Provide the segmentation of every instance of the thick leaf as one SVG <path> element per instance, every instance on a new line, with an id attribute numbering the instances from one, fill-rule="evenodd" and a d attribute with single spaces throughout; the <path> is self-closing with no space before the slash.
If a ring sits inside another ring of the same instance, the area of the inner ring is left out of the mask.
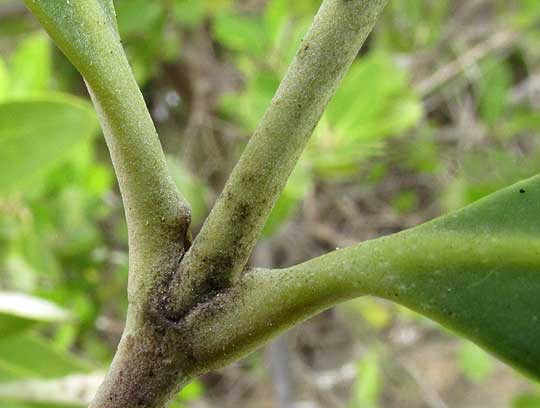
<path id="1" fill-rule="evenodd" d="M 372 265 L 380 269 L 372 284 L 371 292 L 407 306 L 457 331 L 527 374 L 540 378 L 540 282 L 540 175 L 493 194 L 457 212 L 405 232 L 355 247 L 355 259 L 360 259 L 360 253 L 368 251 L 373 254 Z"/>
<path id="2" fill-rule="evenodd" d="M 336 251 L 296 266 L 268 274 L 253 273 L 252 302 L 265 302 L 271 310 L 282 308 L 286 316 L 292 316 L 295 309 L 299 315 L 315 305 L 328 304 L 364 295 L 374 295 L 396 302 L 430 318 L 466 337 L 529 376 L 540 379 L 540 260 L 540 175 L 501 190 L 461 210 L 409 230 Z M 272 298 L 262 298 L 261 288 L 269 284 L 264 281 L 272 282 Z"/>
<path id="3" fill-rule="evenodd" d="M 88 104 L 80 99 L 64 96 L 56 96 L 0 103 L 0 195 L 31 187 L 31 182 L 36 180 L 55 165 L 70 155 L 71 150 L 94 134 L 97 129 L 97 121 L 94 113 Z"/>
<path id="4" fill-rule="evenodd" d="M 69 316 L 65 311 L 54 304 L 44 300 L 23 294 L 10 292 L 0 292 L 0 333 L 3 338 L 19 333 L 37 323 L 44 322 L 57 322 L 66 320 Z"/>

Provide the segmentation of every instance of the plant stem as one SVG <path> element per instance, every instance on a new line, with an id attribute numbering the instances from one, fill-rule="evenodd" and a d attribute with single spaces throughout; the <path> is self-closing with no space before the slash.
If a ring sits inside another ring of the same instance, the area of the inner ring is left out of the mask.
<path id="1" fill-rule="evenodd" d="M 374 25 L 379 13 L 383 10 L 386 0 L 325 0 L 267 111 L 247 146 L 208 218 L 190 250 L 185 256 L 172 287 L 168 315 L 171 320 L 179 320 L 191 307 L 219 290 L 233 286 L 246 264 L 263 228 L 269 213 L 284 187 L 287 180 L 326 106 Z"/>
<path id="2" fill-rule="evenodd" d="M 187 204 L 179 195 L 173 181 L 168 172 L 166 161 L 153 123 L 126 57 L 118 34 L 111 0 L 96 0 L 61 2 L 50 0 L 25 0 L 26 4 L 65 54 L 80 72 L 86 81 L 98 114 L 116 173 L 124 204 L 129 234 L 130 262 L 130 302 L 144 305 L 154 301 L 156 286 L 167 279 L 176 268 L 184 250 L 184 238 L 189 226 L 190 212 Z"/>
<path id="3" fill-rule="evenodd" d="M 279 270 L 256 269 L 245 272 L 235 287 L 221 293 L 209 301 L 195 307 L 184 320 L 184 325 L 191 328 L 192 352 L 205 370 L 218 367 L 243 356 L 294 325 L 338 303 L 363 295 L 373 295 L 396 302 L 420 313 L 465 336 L 533 378 L 540 379 L 540 303 L 538 278 L 540 267 L 540 237 L 538 233 L 540 222 L 540 175 L 497 192 L 461 210 L 406 231 L 339 250 L 292 267 Z"/>

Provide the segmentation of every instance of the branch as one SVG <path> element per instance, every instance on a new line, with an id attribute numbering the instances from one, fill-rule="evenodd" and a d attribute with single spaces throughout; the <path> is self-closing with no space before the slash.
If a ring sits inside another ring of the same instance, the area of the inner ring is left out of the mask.
<path id="1" fill-rule="evenodd" d="M 326 106 L 374 25 L 379 13 L 383 10 L 386 0 L 325 0 L 322 5 L 293 62 L 281 84 L 271 104 L 247 146 L 220 196 L 191 249 L 184 258 L 173 285 L 168 313 L 171 320 L 178 320 L 203 297 L 233 285 L 246 264 L 272 208 L 284 187 L 287 180 Z"/>
<path id="2" fill-rule="evenodd" d="M 169 174 L 163 152 L 154 126 L 141 93 L 133 76 L 119 38 L 111 0 L 97 0 L 61 2 L 50 0 L 25 0 L 26 5 L 39 20 L 64 53 L 84 77 L 96 108 L 110 152 L 124 203 L 129 234 L 130 258 L 130 300 L 145 303 L 151 301 L 151 292 L 156 281 L 176 268 L 184 249 L 184 239 L 189 223 L 190 216 L 187 204 L 179 197 L 176 187 Z"/>
<path id="3" fill-rule="evenodd" d="M 235 287 L 196 307 L 186 318 L 186 325 L 192 328 L 193 354 L 206 370 L 226 364 L 254 350 L 283 331 L 333 305 L 358 296 L 373 295 L 394 301 L 425 315 L 465 336 L 532 378 L 540 378 L 540 255 L 540 236 L 538 228 L 540 224 L 540 175 L 493 194 L 457 212 L 403 232 L 346 248 L 286 269 L 276 270 L 257 269 L 246 272 Z"/>

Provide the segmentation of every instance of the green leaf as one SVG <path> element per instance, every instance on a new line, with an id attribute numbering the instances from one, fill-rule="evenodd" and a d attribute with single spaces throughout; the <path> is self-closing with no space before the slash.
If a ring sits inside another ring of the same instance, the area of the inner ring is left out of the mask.
<path id="1" fill-rule="evenodd" d="M 376 408 L 379 406 L 378 402 L 383 385 L 381 371 L 379 365 L 379 359 L 376 352 L 371 352 L 359 363 L 357 369 L 358 375 L 355 386 L 354 397 L 350 404 L 351 408 L 355 408 L 359 407 L 366 408 Z"/>
<path id="2" fill-rule="evenodd" d="M 1 57 L 0 60 L 0 101 L 1 101 L 6 98 L 8 94 L 10 85 L 10 81 L 9 74 L 7 67 L 3 59 Z"/>
<path id="3" fill-rule="evenodd" d="M 117 17 L 119 30 L 123 37 L 133 35 L 139 33 L 146 33 L 148 27 L 154 24 L 160 17 L 164 11 L 163 6 L 158 2 L 151 2 L 144 0 L 130 0 L 126 1 L 118 2 L 116 7 L 117 11 Z"/>
<path id="4" fill-rule="evenodd" d="M 208 211 L 208 204 L 207 200 L 208 194 L 208 189 L 204 183 L 188 171 L 180 161 L 173 157 L 168 156 L 167 160 L 170 172 L 177 187 L 181 194 L 190 204 L 192 211 L 192 221 L 194 225 L 201 223 Z"/>
<path id="5" fill-rule="evenodd" d="M 266 33 L 264 29 L 261 29 L 263 22 L 261 18 L 249 17 L 228 12 L 223 12 L 216 15 L 213 29 L 213 33 L 217 40 L 232 50 L 252 54 L 256 56 L 262 56 L 266 47 L 267 43 Z"/>
<path id="6" fill-rule="evenodd" d="M 33 187 L 30 182 L 37 181 L 45 173 L 70 155 L 72 149 L 88 139 L 97 129 L 97 121 L 94 113 L 89 104 L 77 98 L 65 96 L 47 97 L 0 103 L 0 175 L 0 195 Z"/>
<path id="7" fill-rule="evenodd" d="M 175 0 L 173 4 L 173 14 L 176 20 L 182 23 L 184 26 L 193 27 L 201 23 L 205 16 L 207 12 L 207 5 L 205 2 L 198 0 Z"/>
<path id="8" fill-rule="evenodd" d="M 456 331 L 528 375 L 540 378 L 540 273 L 540 175 L 499 191 L 459 211 L 407 231 L 352 248 L 356 253 L 350 261 L 359 260 L 366 250 L 375 255 L 370 265 L 380 268 L 370 292 L 401 304 L 429 317 Z"/>
<path id="9" fill-rule="evenodd" d="M 97 385 L 102 378 L 102 374 L 91 374 L 92 367 L 74 356 L 58 350 L 49 343 L 33 335 L 25 335 L 0 339 L 0 408 L 62 408 L 87 406 L 89 399 L 95 391 Z"/>
<path id="10" fill-rule="evenodd" d="M 182 389 L 182 390 L 179 394 L 179 398 L 184 401 L 193 401 L 201 398 L 204 392 L 204 389 L 200 381 L 195 380 Z"/>
<path id="11" fill-rule="evenodd" d="M 490 59 L 482 65 L 483 75 L 477 85 L 479 96 L 479 108 L 482 119 L 490 126 L 496 125 L 508 108 L 508 99 L 512 84 L 512 73 L 510 68 L 506 64 L 494 59 Z"/>
<path id="12" fill-rule="evenodd" d="M 469 379 L 474 382 L 480 382 L 488 378 L 494 372 L 494 365 L 491 357 L 483 350 L 471 342 L 464 342 L 459 352 L 459 361 L 464 374 Z"/>
<path id="13" fill-rule="evenodd" d="M 57 349 L 48 342 L 30 334 L 21 336 L 2 337 L 0 340 L 0 383 L 31 378 L 52 379 L 63 377 L 75 373 L 83 373 L 91 371 L 91 366 L 71 355 Z"/>
<path id="14" fill-rule="evenodd" d="M 512 408 L 540 408 L 540 395 L 536 394 L 520 394 L 513 399 L 512 404 Z"/>
<path id="15" fill-rule="evenodd" d="M 308 172 L 300 165 L 296 166 L 288 180 L 284 190 L 278 199 L 271 212 L 267 220 L 264 228 L 262 234 L 265 238 L 275 233 L 282 224 L 287 221 L 294 212 L 305 195 L 307 191 L 311 188 L 312 181 Z"/>
<path id="16" fill-rule="evenodd" d="M 388 137 L 402 134 L 419 123 L 423 115 L 422 105 L 418 97 L 412 93 L 405 72 L 397 67 L 388 55 L 375 52 L 353 65 L 331 102 L 306 151 L 306 156 L 313 164 L 318 173 L 326 177 L 356 174 L 359 162 L 363 159 L 380 151 Z"/>
<path id="17" fill-rule="evenodd" d="M 51 49 L 48 37 L 44 32 L 38 32 L 28 37 L 19 45 L 14 54 L 11 61 L 11 93 L 16 96 L 21 96 L 46 91 L 49 87 L 52 66 L 51 57 Z"/>
<path id="18" fill-rule="evenodd" d="M 68 317 L 67 312 L 50 302 L 24 294 L 9 292 L 0 292 L 0 332 L 3 338 L 17 334 L 38 323 L 45 322 L 56 322 L 65 321 Z"/>
<path id="19" fill-rule="evenodd" d="M 527 375 L 540 379 L 540 262 L 540 174 L 492 194 L 461 210 L 408 230 L 339 250 L 296 266 L 275 273 L 272 279 L 281 282 L 287 279 L 282 294 L 272 294 L 276 299 L 274 307 L 286 299 L 299 305 L 300 309 L 324 299 L 326 305 L 334 301 L 366 295 L 378 296 L 402 305 L 435 321 L 465 337 Z"/>

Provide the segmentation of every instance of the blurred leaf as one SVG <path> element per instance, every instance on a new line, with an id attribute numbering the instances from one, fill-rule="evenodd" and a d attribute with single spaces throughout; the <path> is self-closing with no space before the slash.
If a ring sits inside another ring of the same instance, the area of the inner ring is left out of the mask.
<path id="1" fill-rule="evenodd" d="M 164 11 L 162 3 L 157 1 L 135 0 L 120 0 L 115 3 L 116 7 L 116 13 L 119 29 L 122 37 L 124 37 L 139 33 L 147 33 L 149 28 L 159 19 Z"/>
<path id="2" fill-rule="evenodd" d="M 321 175 L 327 177 L 355 173 L 360 160 L 380 150 L 385 139 L 391 136 L 398 135 L 418 124 L 423 114 L 422 106 L 418 97 L 413 94 L 403 71 L 397 68 L 388 56 L 383 54 L 372 54 L 353 65 L 328 107 L 323 119 L 307 149 L 307 156 Z"/>
<path id="3" fill-rule="evenodd" d="M 353 309 L 361 315 L 363 319 L 376 329 L 383 329 L 391 323 L 392 315 L 386 306 L 376 299 L 366 297 L 362 297 L 350 301 L 346 303 L 346 307 Z"/>
<path id="4" fill-rule="evenodd" d="M 290 1 L 286 0 L 272 0 L 268 2 L 268 3 L 264 17 L 266 29 L 268 30 L 269 38 L 273 38 L 274 43 L 279 40 L 280 35 L 284 25 L 286 24 L 290 17 L 291 5 Z"/>
<path id="5" fill-rule="evenodd" d="M 409 213 L 413 212 L 417 210 L 419 204 L 419 200 L 418 196 L 415 191 L 400 191 L 392 200 L 391 204 L 392 204 L 393 209 L 399 213 Z"/>
<path id="6" fill-rule="evenodd" d="M 262 233 L 263 237 L 268 237 L 275 233 L 280 226 L 294 213 L 302 199 L 310 188 L 312 183 L 309 173 L 303 168 L 301 163 L 295 167 L 286 185 L 284 190 L 278 199 L 271 212 L 267 220 Z"/>
<path id="7" fill-rule="evenodd" d="M 195 380 L 183 388 L 179 395 L 179 398 L 184 401 L 193 401 L 198 399 L 202 397 L 204 392 L 204 389 L 200 381 Z"/>
<path id="8" fill-rule="evenodd" d="M 250 17 L 228 12 L 223 12 L 216 15 L 213 27 L 213 32 L 216 39 L 231 50 L 248 53 L 258 56 L 262 56 L 267 44 L 267 40 L 263 26 L 263 20 L 255 16 Z"/>
<path id="9" fill-rule="evenodd" d="M 349 406 L 352 408 L 377 408 L 379 405 L 379 398 L 382 390 L 383 382 L 382 376 L 379 364 L 379 357 L 375 351 L 371 351 L 368 355 L 364 357 L 357 367 L 357 379 L 354 388 L 353 398 Z"/>
<path id="10" fill-rule="evenodd" d="M 57 164 L 69 156 L 73 148 L 85 141 L 97 131 L 97 122 L 94 112 L 86 102 L 76 98 L 64 96 L 57 96 L 0 103 L 0 172 L 3 176 L 0 180 L 0 195 L 23 189 L 31 188 L 31 182 L 35 182 L 45 173 Z"/>
<path id="11" fill-rule="evenodd" d="M 10 86 L 10 82 L 9 73 L 6 65 L 3 59 L 1 57 L 0 59 L 0 101 L 2 101 L 8 94 Z"/>
<path id="12" fill-rule="evenodd" d="M 508 108 L 508 98 L 512 83 L 512 74 L 509 67 L 503 62 L 493 59 L 489 59 L 482 64 L 482 73 L 483 75 L 477 84 L 479 95 L 479 106 L 482 119 L 490 126 L 496 125 Z"/>
<path id="13" fill-rule="evenodd" d="M 521 394 L 513 398 L 512 404 L 512 408 L 540 408 L 540 394 Z"/>
<path id="14" fill-rule="evenodd" d="M 537 0 L 521 0 L 518 2 L 519 6 L 519 10 L 517 14 L 516 19 L 517 27 L 521 28 L 529 26 L 535 22 L 540 18 L 540 10 Z"/>
<path id="15" fill-rule="evenodd" d="M 173 13 L 175 18 L 184 25 L 188 27 L 193 27 L 201 23 L 205 16 L 207 12 L 207 6 L 204 1 L 198 0 L 175 0 L 173 7 Z"/>
<path id="16" fill-rule="evenodd" d="M 75 373 L 87 372 L 91 372 L 91 366 L 80 360 L 72 355 L 58 350 L 49 343 L 35 336 L 30 335 L 13 336 L 0 339 L 0 383 L 17 380 L 33 378 L 48 379 L 58 378 Z"/>
<path id="17" fill-rule="evenodd" d="M 4 383 L 0 383 L 0 408 L 14 408 L 13 403 L 17 408 L 28 407 L 43 408 L 43 406 L 50 408 L 58 408 L 87 407 L 93 397 L 104 377 L 104 373 L 98 372 L 97 373 L 68 375 L 60 378 L 47 380 L 31 379 Z M 8 401 L 4 403 L 1 400 Z"/>
<path id="18" fill-rule="evenodd" d="M 463 342 L 459 352 L 459 361 L 464 374 L 469 379 L 474 382 L 480 382 L 488 378 L 494 371 L 494 365 L 490 356 L 483 350 L 471 342 Z"/>
<path id="19" fill-rule="evenodd" d="M 31 35 L 22 42 L 17 48 L 11 60 L 11 93 L 15 96 L 22 96 L 45 91 L 48 89 L 50 81 L 52 65 L 51 58 L 51 47 L 48 37 L 45 33 L 41 31 Z"/>
<path id="20" fill-rule="evenodd" d="M 497 126 L 497 134 L 505 138 L 510 138 L 520 134 L 520 133 L 540 130 L 540 112 L 535 110 L 523 109 L 518 110 L 514 110 L 510 116 Z"/>
<path id="21" fill-rule="evenodd" d="M 187 200 L 191 207 L 192 213 L 192 221 L 194 225 L 201 223 L 207 213 L 208 209 L 207 196 L 208 198 L 208 189 L 202 181 L 198 179 L 185 168 L 181 162 L 173 157 L 169 156 L 167 160 L 173 179 L 176 184 L 178 189 L 183 197 Z"/>
<path id="22" fill-rule="evenodd" d="M 67 312 L 50 302 L 24 294 L 11 292 L 4 292 L 0 291 L 0 332 L 4 338 L 17 334 L 38 323 L 45 322 L 58 322 L 65 321 L 68 317 Z"/>
<path id="23" fill-rule="evenodd" d="M 440 0 L 436 1 L 426 0 L 409 0 L 406 2 L 389 2 L 386 11 L 383 16 L 383 21 L 378 30 L 376 40 L 381 44 L 380 47 L 389 50 L 408 53 L 420 49 L 436 46 L 441 37 L 444 32 L 445 23 L 448 19 L 451 11 L 453 2 L 449 0 Z"/>
<path id="24" fill-rule="evenodd" d="M 248 78 L 249 82 L 245 90 L 241 95 L 233 94 L 229 94 L 222 97 L 221 104 L 222 110 L 238 119 L 245 127 L 248 131 L 253 131 L 264 114 L 279 84 L 279 77 L 273 72 L 264 70 L 260 70 Z"/>

